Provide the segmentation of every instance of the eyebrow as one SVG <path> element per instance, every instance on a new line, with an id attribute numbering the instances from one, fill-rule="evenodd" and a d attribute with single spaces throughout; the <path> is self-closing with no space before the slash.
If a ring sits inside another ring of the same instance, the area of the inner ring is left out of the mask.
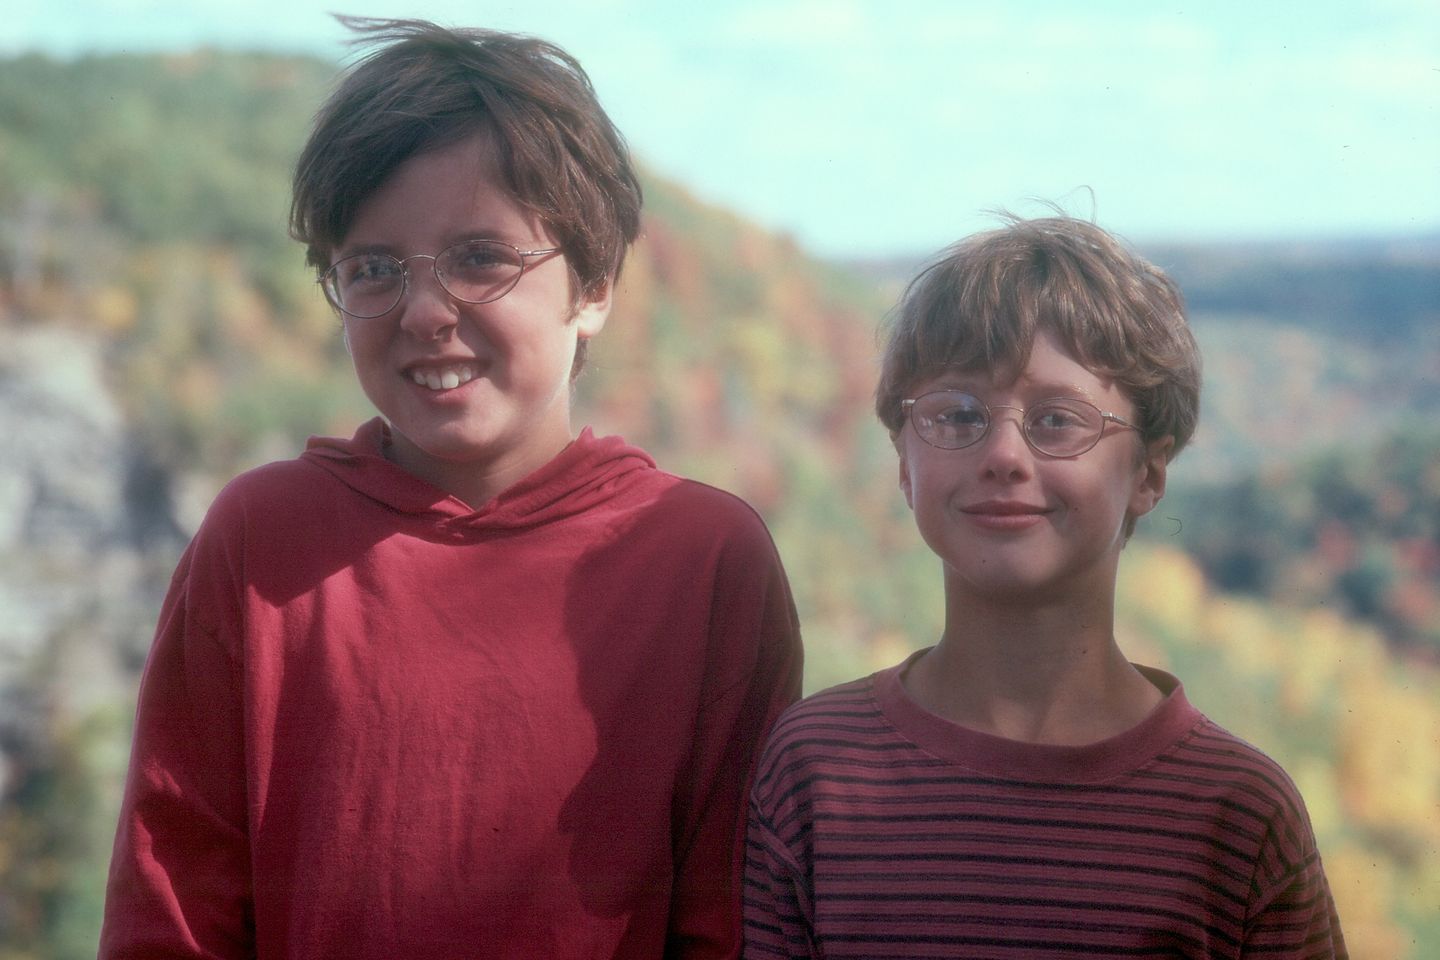
<path id="1" fill-rule="evenodd" d="M 1034 394 L 1037 401 L 1060 398 L 1073 398 L 1082 399 L 1097 406 L 1104 406 L 1094 392 L 1077 384 L 1046 380 L 1042 381 L 1024 381 L 1024 392 Z M 927 390 L 956 390 L 984 398 L 981 394 L 992 392 L 989 382 L 982 385 L 975 381 L 987 379 L 985 374 L 955 371 L 952 375 L 938 377 L 928 385 Z M 1016 383 L 1023 381 L 1023 376 Z"/>
<path id="2" fill-rule="evenodd" d="M 1040 400 L 1064 397 L 1082 399 L 1100 407 L 1100 399 L 1091 391 L 1076 384 L 1066 384 L 1047 381 L 1033 383 L 1034 392 L 1043 396 L 1037 396 Z"/>
<path id="3" fill-rule="evenodd" d="M 439 248 L 425 254 L 410 254 L 413 255 L 437 255 L 444 250 L 462 243 L 484 240 L 506 243 L 521 250 L 527 250 L 552 245 L 542 239 L 521 239 L 498 229 L 485 228 L 480 230 L 465 230 L 449 234 L 442 238 Z M 340 245 L 335 248 L 335 260 L 351 256 L 369 254 L 384 254 L 404 259 L 398 256 L 396 245 L 387 243 L 368 243 L 352 246 Z"/>
<path id="4" fill-rule="evenodd" d="M 373 243 L 354 246 L 337 246 L 334 251 L 336 260 L 352 256 L 370 254 L 380 254 L 393 255 L 393 247 L 386 244 Z"/>

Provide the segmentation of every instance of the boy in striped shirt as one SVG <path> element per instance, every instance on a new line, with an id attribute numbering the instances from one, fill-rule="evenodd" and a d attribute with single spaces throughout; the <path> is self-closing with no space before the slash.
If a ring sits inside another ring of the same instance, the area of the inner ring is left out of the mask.
<path id="1" fill-rule="evenodd" d="M 899 453 L 899 482 L 923 539 L 943 562 L 946 626 L 936 645 L 885 671 L 814 695 L 782 716 L 763 756 L 752 793 L 745 882 L 746 958 L 1035 957 L 1344 958 L 1345 948 L 1307 814 L 1294 784 L 1277 764 L 1194 709 L 1176 677 L 1128 662 L 1113 637 L 1114 597 L 1119 555 L 1136 522 L 1161 500 L 1169 463 L 1193 435 L 1199 406 L 1200 358 L 1174 282 L 1099 228 L 1067 217 L 1015 221 L 951 247 L 909 286 L 888 339 L 875 403 Z"/>

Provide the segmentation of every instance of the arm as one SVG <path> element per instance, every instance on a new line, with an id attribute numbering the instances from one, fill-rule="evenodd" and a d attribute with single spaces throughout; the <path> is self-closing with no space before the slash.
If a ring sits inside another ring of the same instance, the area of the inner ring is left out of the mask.
<path id="1" fill-rule="evenodd" d="M 1252 889 L 1253 898 L 1247 918 L 1241 955 L 1246 958 L 1273 958 L 1277 960 L 1345 960 L 1348 956 L 1336 910 L 1308 819 L 1302 807 L 1296 810 L 1299 823 L 1283 820 L 1272 826 L 1257 864 Z"/>
<path id="2" fill-rule="evenodd" d="M 784 708 L 799 697 L 802 662 L 799 628 L 788 584 L 773 546 L 762 526 L 756 543 L 723 559 L 712 602 L 709 675 L 722 680 L 703 705 L 696 729 L 690 774 L 677 796 L 674 834 L 675 850 L 674 885 L 666 956 L 680 958 L 734 958 L 740 946 L 740 887 L 745 838 L 745 802 L 755 762 L 770 726 Z"/>
<path id="3" fill-rule="evenodd" d="M 162 610 L 158 630 L 141 685 L 131 760 L 110 871 L 99 953 L 102 960 L 129 958 L 224 958 L 253 956 L 244 758 L 239 690 L 235 664 L 219 623 L 232 630 L 238 618 L 238 602 L 214 580 L 214 569 L 202 569 L 205 545 L 197 538 L 180 562 Z"/>
<path id="4" fill-rule="evenodd" d="M 745 960 L 808 960 L 822 956 L 814 946 L 811 934 L 811 901 L 803 880 L 803 872 L 772 829 L 757 800 L 752 796 L 744 872 L 743 910 Z M 807 946 L 800 952 L 801 943 Z"/>

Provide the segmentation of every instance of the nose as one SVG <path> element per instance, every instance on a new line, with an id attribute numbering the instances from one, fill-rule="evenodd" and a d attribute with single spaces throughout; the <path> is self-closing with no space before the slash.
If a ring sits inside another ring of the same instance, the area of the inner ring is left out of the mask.
<path id="1" fill-rule="evenodd" d="M 423 341 L 433 341 L 445 338 L 458 324 L 458 308 L 456 302 L 440 283 L 435 271 L 433 258 L 417 256 L 406 262 L 405 288 L 399 305 L 401 329 Z"/>
<path id="2" fill-rule="evenodd" d="M 989 431 L 980 443 L 983 470 L 986 475 L 1008 480 L 1012 480 L 1027 475 L 1033 464 L 1033 454 L 1025 437 L 1022 418 L 1023 412 L 1019 407 L 991 406 L 992 420 Z M 1001 416 L 1001 410 L 1014 411 L 1015 416 Z"/>

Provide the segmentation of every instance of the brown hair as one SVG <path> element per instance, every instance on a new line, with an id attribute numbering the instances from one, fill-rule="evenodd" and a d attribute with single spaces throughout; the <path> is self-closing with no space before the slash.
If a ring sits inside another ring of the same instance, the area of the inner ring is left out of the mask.
<path id="1" fill-rule="evenodd" d="M 876 394 L 876 413 L 895 438 L 905 425 L 901 402 L 914 384 L 948 368 L 1021 370 L 1027 363 L 1037 331 L 1048 331 L 1090 371 L 1115 380 L 1136 405 L 1141 438 L 1146 443 L 1167 436 L 1174 437 L 1171 459 L 1190 441 L 1198 419 L 1201 364 L 1199 349 L 1188 326 L 1179 289 L 1169 277 L 1094 224 L 1064 216 L 1025 220 L 1005 214 L 1006 226 L 970 237 L 947 249 L 909 284 L 888 332 Z"/>
<path id="2" fill-rule="evenodd" d="M 358 34 L 356 43 L 382 45 L 355 64 L 319 112 L 296 166 L 290 219 L 291 235 L 307 246 L 307 262 L 323 273 L 353 222 L 359 208 L 402 163 L 421 152 L 450 145 L 480 132 L 491 139 L 506 184 L 518 201 L 544 222 L 567 257 L 576 304 L 617 277 L 627 250 L 639 234 L 642 194 L 625 142 L 599 104 L 589 78 L 578 62 L 559 47 L 535 38 L 489 30 L 443 28 L 427 21 L 338 18 Z"/>

